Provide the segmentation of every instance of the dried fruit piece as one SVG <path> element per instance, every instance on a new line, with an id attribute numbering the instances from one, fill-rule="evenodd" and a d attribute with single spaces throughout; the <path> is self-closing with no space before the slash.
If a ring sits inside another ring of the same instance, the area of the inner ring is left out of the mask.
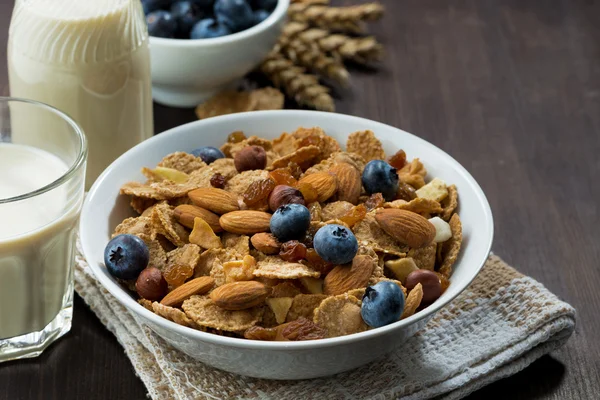
<path id="1" fill-rule="evenodd" d="M 363 320 L 361 314 L 361 302 L 354 297 L 346 294 L 342 294 L 337 296 L 331 296 L 324 300 L 314 312 L 314 322 L 327 330 L 327 337 L 336 337 L 366 331 L 368 327 Z"/>
<path id="2" fill-rule="evenodd" d="M 354 257 L 351 266 L 340 265 L 335 267 L 325 278 L 324 283 L 324 293 L 330 295 L 336 295 L 344 293 L 352 289 L 366 287 L 372 274 L 376 264 L 371 257 L 364 255 L 359 255 Z"/>
<path id="3" fill-rule="evenodd" d="M 389 268 L 392 272 L 395 278 L 404 283 L 408 275 L 412 272 L 418 270 L 418 268 L 415 262 L 412 258 L 408 257 L 407 258 L 403 258 L 391 260 L 385 262 L 385 267 Z"/>
<path id="4" fill-rule="evenodd" d="M 264 303 L 266 299 L 271 293 L 271 288 L 257 281 L 245 281 L 228 283 L 217 288 L 210 293 L 210 297 L 216 305 L 223 309 L 232 311 L 248 309 Z"/>
<path id="5" fill-rule="evenodd" d="M 417 198 L 416 190 L 410 185 L 400 180 L 398 190 L 396 195 L 396 199 L 401 199 L 406 201 L 410 201 L 416 198 Z"/>
<path id="6" fill-rule="evenodd" d="M 269 178 L 267 179 L 252 182 L 243 195 L 243 201 L 249 206 L 253 206 L 268 199 L 271 192 L 275 189 L 276 185 L 275 181 Z"/>
<path id="7" fill-rule="evenodd" d="M 166 267 L 164 273 L 164 277 L 165 279 L 171 287 L 178 287 L 182 285 L 185 281 L 193 275 L 194 269 L 190 265 L 184 264 L 173 264 Z"/>
<path id="8" fill-rule="evenodd" d="M 313 321 L 302 317 L 286 324 L 281 331 L 281 336 L 290 341 L 313 340 L 321 339 L 326 337 L 327 331 L 314 323 Z"/>
<path id="9" fill-rule="evenodd" d="M 284 168 L 279 168 L 274 170 L 269 173 L 270 177 L 279 185 L 295 186 L 297 182 L 296 178 L 291 174 L 291 169 L 288 167 Z"/>
<path id="10" fill-rule="evenodd" d="M 337 180 L 335 176 L 327 172 L 317 172 L 317 173 L 306 175 L 299 180 L 301 181 L 298 182 L 300 190 L 304 193 L 302 190 L 302 186 L 307 184 L 316 190 L 317 194 L 317 200 L 320 202 L 324 202 L 332 196 L 336 192 L 337 188 Z M 305 197 L 306 201 L 310 203 L 311 201 Z"/>
<path id="11" fill-rule="evenodd" d="M 278 255 L 284 260 L 290 262 L 296 262 L 301 260 L 305 258 L 307 250 L 305 245 L 296 240 L 291 240 L 282 244 L 281 249 Z"/>
<path id="12" fill-rule="evenodd" d="M 406 154 L 404 150 L 400 149 L 395 154 L 390 157 L 389 162 L 390 165 L 397 169 L 399 169 L 403 168 L 406 164 Z"/>
<path id="13" fill-rule="evenodd" d="M 385 204 L 385 200 L 383 197 L 381 193 L 376 193 L 371 195 L 365 203 L 364 203 L 367 209 L 367 211 L 371 211 L 377 208 L 383 207 L 384 202 Z"/>
<path id="14" fill-rule="evenodd" d="M 183 172 L 179 171 L 175 169 L 163 167 L 157 167 L 150 172 L 158 176 L 163 179 L 169 180 L 178 183 L 184 183 L 188 181 L 189 175 Z"/>
<path id="15" fill-rule="evenodd" d="M 238 143 L 244 140 L 246 140 L 246 137 L 243 131 L 235 131 L 231 133 L 230 133 L 227 138 L 227 143 Z"/>
<path id="16" fill-rule="evenodd" d="M 435 178 L 428 183 L 417 190 L 416 193 L 419 198 L 423 198 L 433 200 L 439 202 L 446 198 L 448 194 L 447 184 L 439 178 Z"/>
<path id="17" fill-rule="evenodd" d="M 208 223 L 203 219 L 195 216 L 194 222 L 194 226 L 192 231 L 189 237 L 190 243 L 195 244 L 205 249 L 219 248 L 223 247 L 220 239 L 214 232 Z"/>
<path id="18" fill-rule="evenodd" d="M 379 209 L 376 213 L 375 217 L 380 227 L 388 234 L 401 243 L 406 244 L 412 248 L 419 248 L 427 245 L 431 243 L 435 236 L 435 229 L 431 223 L 426 219 L 418 214 L 403 210 L 393 209 Z"/>
<path id="19" fill-rule="evenodd" d="M 269 233 L 257 233 L 252 236 L 250 240 L 253 246 L 258 250 L 266 254 L 278 254 L 280 250 L 281 244 L 273 234 Z"/>
<path id="20" fill-rule="evenodd" d="M 367 213 L 367 207 L 363 204 L 354 207 L 350 210 L 343 216 L 338 218 L 343 222 L 349 227 L 351 228 L 357 223 L 364 219 Z"/>
<path id="21" fill-rule="evenodd" d="M 327 262 L 320 257 L 314 248 L 308 248 L 306 254 L 305 258 L 308 263 L 313 269 L 318 271 L 322 273 L 322 274 L 326 274 L 334 268 L 334 264 Z"/>
<path id="22" fill-rule="evenodd" d="M 220 173 L 216 173 L 211 177 L 210 182 L 211 186 L 216 188 L 223 189 L 225 185 L 226 181 L 225 177 L 221 174 Z"/>
<path id="23" fill-rule="evenodd" d="M 171 287 L 179 286 L 193 274 L 194 270 L 200 259 L 200 247 L 194 244 L 187 244 L 168 253 L 167 256 L 167 264 L 163 272 L 165 278 Z"/>

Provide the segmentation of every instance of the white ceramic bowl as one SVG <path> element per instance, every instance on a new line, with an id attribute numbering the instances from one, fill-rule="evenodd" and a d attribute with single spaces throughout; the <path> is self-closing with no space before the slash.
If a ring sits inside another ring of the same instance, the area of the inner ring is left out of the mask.
<path id="1" fill-rule="evenodd" d="M 150 37 L 150 45 L 153 97 L 156 102 L 173 107 L 194 107 L 221 90 L 232 87 L 245 75 L 259 65 L 276 43 L 285 21 L 289 0 L 279 0 L 275 9 L 268 18 L 255 26 L 243 31 L 222 37 L 210 39 L 173 39 Z"/>
<path id="2" fill-rule="evenodd" d="M 220 369 L 248 376 L 275 379 L 299 379 L 326 376 L 358 367 L 392 351 L 425 325 L 432 316 L 465 289 L 481 269 L 489 253 L 493 235 L 493 224 L 491 210 L 483 192 L 471 175 L 455 160 L 437 147 L 413 135 L 390 126 L 362 118 L 330 113 L 285 110 L 254 112 L 227 115 L 186 124 L 149 139 L 127 152 L 108 167 L 91 188 L 82 211 L 80 230 L 84 254 L 98 280 L 127 308 L 170 344 L 196 359 Z M 125 218 L 133 215 L 127 198 L 119 195 L 119 189 L 125 182 L 145 180 L 139 169 L 145 166 L 154 166 L 167 154 L 177 151 L 187 151 L 203 145 L 220 146 L 231 131 L 242 130 L 248 135 L 273 138 L 285 131 L 290 132 L 301 126 L 319 126 L 344 145 L 349 133 L 359 130 L 371 129 L 382 142 L 387 153 L 392 154 L 400 148 L 404 149 L 409 157 L 418 157 L 424 162 L 430 177 L 438 177 L 457 186 L 460 200 L 459 212 L 462 220 L 464 241 L 458 261 L 455 265 L 450 287 L 433 305 L 406 319 L 384 327 L 353 335 L 313 341 L 295 342 L 267 342 L 225 337 L 198 331 L 178 325 L 154 314 L 137 303 L 109 274 L 103 264 L 103 251 L 115 226 Z"/>

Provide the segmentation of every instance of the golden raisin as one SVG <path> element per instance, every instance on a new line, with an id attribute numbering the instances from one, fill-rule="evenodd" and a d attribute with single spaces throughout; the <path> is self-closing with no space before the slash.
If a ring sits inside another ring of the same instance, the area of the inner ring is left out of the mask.
<path id="1" fill-rule="evenodd" d="M 288 167 L 284 168 L 280 168 L 276 169 L 269 174 L 272 179 L 279 185 L 295 186 L 297 184 L 297 180 L 292 176 L 291 171 Z"/>
<path id="2" fill-rule="evenodd" d="M 310 266 L 314 269 L 324 274 L 328 273 L 335 266 L 331 263 L 328 263 L 319 256 L 314 248 L 310 248 L 306 250 L 306 255 L 305 257 Z"/>
<path id="3" fill-rule="evenodd" d="M 305 258 L 307 253 L 307 249 L 305 245 L 296 240 L 291 240 L 284 243 L 281 247 L 279 255 L 283 260 L 290 262 L 297 262 Z"/>
<path id="4" fill-rule="evenodd" d="M 244 338 L 254 340 L 261 340 L 272 341 L 276 340 L 277 334 L 277 330 L 274 328 L 265 328 L 258 326 L 254 326 L 244 331 Z"/>
<path id="5" fill-rule="evenodd" d="M 225 177 L 221 174 L 220 173 L 216 173 L 211 177 L 210 182 L 211 186 L 222 189 L 225 185 L 226 181 Z"/>
<path id="6" fill-rule="evenodd" d="M 406 201 L 410 201 L 416 198 L 417 197 L 416 190 L 410 185 L 404 182 L 399 182 L 399 187 L 397 192 L 396 199 L 401 199 Z"/>
<path id="7" fill-rule="evenodd" d="M 192 267 L 188 265 L 180 264 L 176 264 L 169 267 L 166 267 L 163 273 L 164 278 L 171 287 L 177 287 L 182 285 L 186 280 L 192 276 L 194 271 Z"/>
<path id="8" fill-rule="evenodd" d="M 232 143 L 238 143 L 246 139 L 246 138 L 245 134 L 241 131 L 234 131 L 228 135 L 227 142 Z"/>
<path id="9" fill-rule="evenodd" d="M 303 172 L 299 165 L 298 164 L 294 162 L 290 162 L 288 165 L 289 171 L 290 169 L 291 174 L 295 179 L 299 179 Z"/>
<path id="10" fill-rule="evenodd" d="M 318 197 L 318 193 L 313 186 L 305 182 L 298 184 L 298 188 L 302 194 L 305 200 L 306 204 L 312 203 L 312 202 L 316 201 Z"/>
<path id="11" fill-rule="evenodd" d="M 301 317 L 296 320 L 285 324 L 281 330 L 281 336 L 290 341 L 311 340 L 321 339 L 326 337 L 327 331 L 323 328 L 317 325 L 312 321 L 303 317 Z"/>
<path id="12" fill-rule="evenodd" d="M 382 195 L 381 193 L 376 193 L 372 195 L 371 195 L 368 200 L 364 203 L 368 211 L 371 211 L 377 208 L 382 207 L 385 202 L 385 200 Z"/>
<path id="13" fill-rule="evenodd" d="M 406 164 L 406 154 L 403 149 L 399 149 L 394 155 L 390 157 L 389 162 L 389 164 L 393 167 L 397 169 L 399 169 L 403 168 Z"/>
<path id="14" fill-rule="evenodd" d="M 267 179 L 256 181 L 249 185 L 249 186 L 243 195 L 243 200 L 248 206 L 252 206 L 264 201 L 268 198 L 270 194 L 276 186 L 275 180 L 268 178 Z"/>
<path id="15" fill-rule="evenodd" d="M 367 213 L 367 207 L 363 204 L 354 207 L 348 211 L 345 215 L 340 218 L 340 220 L 347 224 L 349 227 L 353 227 L 357 223 L 364 219 Z"/>
<path id="16" fill-rule="evenodd" d="M 436 272 L 436 274 L 440 280 L 441 288 L 441 293 L 443 294 L 450 285 L 450 282 L 448 278 L 444 275 L 438 272 Z"/>

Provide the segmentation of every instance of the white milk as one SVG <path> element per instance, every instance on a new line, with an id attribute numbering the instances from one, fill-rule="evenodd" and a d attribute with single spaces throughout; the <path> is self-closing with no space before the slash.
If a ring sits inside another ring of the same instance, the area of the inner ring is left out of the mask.
<path id="1" fill-rule="evenodd" d="M 9 33 L 8 60 L 11 96 L 39 100 L 55 107 L 71 116 L 82 128 L 87 137 L 89 149 L 86 184 L 88 188 L 105 168 L 121 154 L 153 134 L 151 83 L 147 28 L 139 0 L 18 0 L 14 10 Z M 56 126 L 57 121 L 53 116 L 47 121 L 42 118 L 34 120 L 17 114 L 13 119 L 15 135 L 19 132 L 28 132 L 30 143 L 37 143 L 30 132 L 36 132 L 42 138 L 52 137 L 55 129 L 64 129 L 64 126 Z"/>
<path id="2" fill-rule="evenodd" d="M 60 187 L 44 194 L 15 203 L 0 204 L 0 340 L 42 330 L 61 310 L 64 296 L 70 296 L 70 287 L 79 203 L 67 198 L 66 187 Z M 67 165 L 54 155 L 28 146 L 0 143 L 0 200 L 31 192 L 55 181 L 67 171 Z"/>

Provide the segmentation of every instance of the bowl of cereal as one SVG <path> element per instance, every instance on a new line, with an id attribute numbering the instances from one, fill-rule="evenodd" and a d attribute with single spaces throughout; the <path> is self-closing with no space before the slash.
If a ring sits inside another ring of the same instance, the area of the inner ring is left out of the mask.
<path id="1" fill-rule="evenodd" d="M 155 101 L 169 106 L 182 107 L 194 107 L 218 92 L 234 87 L 241 78 L 260 64 L 272 49 L 281 34 L 290 0 L 144 0 L 142 3 L 146 17 L 150 39 L 152 79 L 152 90 Z"/>
<path id="2" fill-rule="evenodd" d="M 98 280 L 123 305 L 171 345 L 206 364 L 238 374 L 267 379 L 304 379 L 330 375 L 361 366 L 393 351 L 424 326 L 432 316 L 464 290 L 478 273 L 489 255 L 493 234 L 491 209 L 479 185 L 459 163 L 434 145 L 399 129 L 369 120 L 340 114 L 284 110 L 233 114 L 190 123 L 160 134 L 131 149 L 109 166 L 89 191 L 81 216 L 81 241 L 85 257 Z"/>

